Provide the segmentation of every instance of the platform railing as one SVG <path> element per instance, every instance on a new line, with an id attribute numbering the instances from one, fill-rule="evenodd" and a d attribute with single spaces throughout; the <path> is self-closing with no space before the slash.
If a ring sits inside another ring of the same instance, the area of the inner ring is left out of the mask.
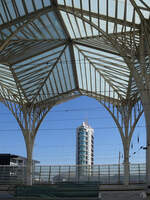
<path id="1" fill-rule="evenodd" d="M 1 165 L 0 168 L 0 185 L 9 184 L 7 185 L 21 184 L 25 184 L 26 182 L 26 166 L 15 166 Z"/>
<path id="2" fill-rule="evenodd" d="M 114 165 L 95 165 L 91 166 L 87 165 L 77 166 L 78 165 L 62 166 L 35 166 L 34 171 L 34 183 L 38 184 L 39 183 L 53 183 L 51 184 L 63 182 L 82 183 L 86 183 L 91 182 L 89 183 L 110 184 L 124 184 L 124 166 L 123 164 L 117 165 L 118 164 Z M 134 184 L 145 183 L 146 181 L 146 165 L 144 164 L 130 164 L 129 167 L 130 171 L 129 176 L 129 184 Z"/>
<path id="3" fill-rule="evenodd" d="M 110 184 L 124 184 L 124 166 L 123 164 L 117 165 L 94 165 L 93 166 L 87 165 L 81 165 L 83 166 L 75 165 L 57 165 L 53 166 L 49 165 L 43 165 L 33 166 L 33 183 L 36 184 L 41 184 L 74 183 L 87 183 Z M 6 166 L 2 165 L 4 166 L 0 166 L 0 184 L 25 184 L 26 182 L 26 166 Z M 130 171 L 129 176 L 129 184 L 141 184 L 146 182 L 146 166 L 143 162 L 139 164 L 130 164 L 129 167 Z"/>

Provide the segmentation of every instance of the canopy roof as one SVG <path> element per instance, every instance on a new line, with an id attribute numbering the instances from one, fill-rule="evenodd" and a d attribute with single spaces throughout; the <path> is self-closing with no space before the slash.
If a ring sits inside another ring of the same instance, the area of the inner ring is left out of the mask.
<path id="1" fill-rule="evenodd" d="M 33 103 L 35 104 L 43 102 L 60 101 L 80 95 L 86 95 L 98 98 L 102 98 L 106 101 L 110 101 L 115 103 L 121 100 L 133 99 L 137 93 L 137 89 L 128 66 L 118 51 L 111 42 L 110 38 L 116 38 L 116 40 L 125 44 L 127 49 L 131 50 L 133 40 L 138 49 L 139 43 L 139 36 L 141 20 L 140 15 L 144 16 L 145 19 L 149 19 L 150 9 L 148 0 L 57 0 L 0 0 L 0 91 L 1 97 L 19 103 Z"/>

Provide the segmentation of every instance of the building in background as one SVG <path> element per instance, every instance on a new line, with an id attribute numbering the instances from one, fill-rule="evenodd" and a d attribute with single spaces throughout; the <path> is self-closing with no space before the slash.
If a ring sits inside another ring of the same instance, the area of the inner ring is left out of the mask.
<path id="1" fill-rule="evenodd" d="M 0 184 L 4 184 L 5 183 L 9 185 L 9 184 L 16 183 L 21 183 L 25 184 L 26 182 L 26 172 L 27 158 L 18 155 L 12 154 L 7 153 L 9 154 L 3 153 L 5 154 L 0 154 Z M 38 164 L 41 162 L 34 160 L 32 161 L 34 166 L 36 165 L 34 164 Z"/>
<path id="2" fill-rule="evenodd" d="M 0 154 L 0 167 L 1 165 L 14 166 L 25 166 L 27 163 L 27 158 L 17 155 L 11 154 Z M 41 162 L 39 161 L 33 160 L 32 163 L 33 161 L 33 165 L 38 164 Z"/>
<path id="3" fill-rule="evenodd" d="M 89 126 L 87 122 L 83 122 L 81 126 L 77 128 L 76 133 L 76 165 L 93 165 L 94 159 L 94 129 L 93 129 Z"/>

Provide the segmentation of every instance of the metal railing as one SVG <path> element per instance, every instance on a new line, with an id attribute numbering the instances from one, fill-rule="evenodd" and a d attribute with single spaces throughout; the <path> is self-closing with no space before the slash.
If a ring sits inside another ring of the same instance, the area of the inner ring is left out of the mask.
<path id="1" fill-rule="evenodd" d="M 125 165 L 122 164 L 118 165 L 95 165 L 91 166 L 85 165 L 79 166 L 75 165 L 65 166 L 35 166 L 34 171 L 34 183 L 53 183 L 51 184 L 63 182 L 82 183 L 93 182 L 101 184 L 123 184 L 124 182 L 124 166 Z M 129 183 L 132 184 L 145 183 L 146 177 L 146 165 L 144 164 L 130 164 L 129 167 L 130 171 L 129 176 Z"/>
<path id="2" fill-rule="evenodd" d="M 124 166 L 125 165 L 122 164 L 118 165 L 95 165 L 91 166 L 87 165 L 81 166 L 75 165 L 65 166 L 59 165 L 61 166 L 34 166 L 33 169 L 33 183 L 36 184 L 44 184 L 67 183 L 86 183 L 111 184 L 123 184 L 124 182 Z M 0 166 L 0 184 L 25 184 L 26 182 L 26 166 Z M 145 183 L 146 181 L 146 166 L 143 162 L 143 164 L 130 164 L 129 167 L 130 171 L 129 176 L 129 184 L 134 184 Z"/>
<path id="3" fill-rule="evenodd" d="M 17 184 L 25 184 L 26 182 L 26 167 L 24 166 L 9 166 L 1 165 L 0 168 L 0 185 L 9 184 L 9 185 L 11 184 L 15 185 L 14 184 L 16 185 Z"/>

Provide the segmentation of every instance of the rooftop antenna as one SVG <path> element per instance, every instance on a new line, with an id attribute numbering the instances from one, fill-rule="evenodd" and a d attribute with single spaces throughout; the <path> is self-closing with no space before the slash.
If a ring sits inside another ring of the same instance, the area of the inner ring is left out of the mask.
<path id="1" fill-rule="evenodd" d="M 88 125 L 88 111 L 86 114 L 85 124 Z"/>

